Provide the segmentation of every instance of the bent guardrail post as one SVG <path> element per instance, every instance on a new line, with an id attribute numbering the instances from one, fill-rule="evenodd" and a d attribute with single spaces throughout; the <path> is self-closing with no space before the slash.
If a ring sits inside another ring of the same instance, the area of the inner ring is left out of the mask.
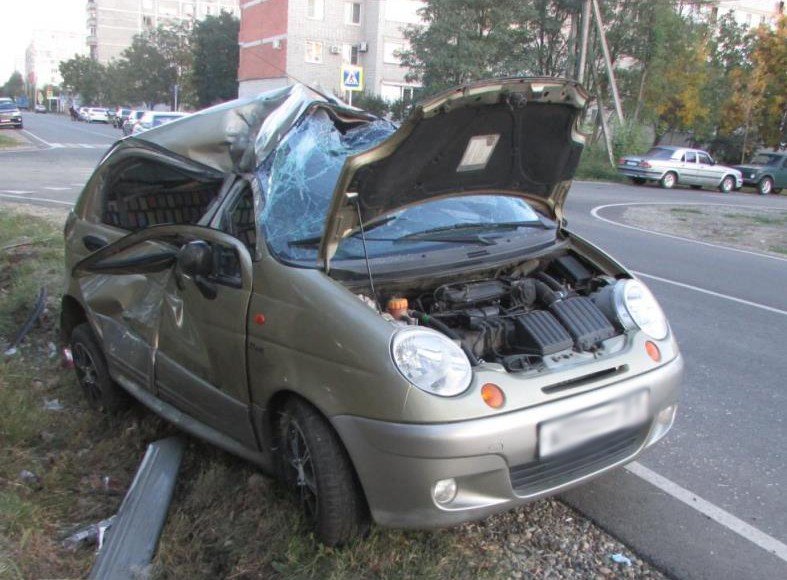
<path id="1" fill-rule="evenodd" d="M 168 511 L 185 445 L 184 439 L 177 435 L 150 444 L 119 510 L 116 521 L 107 533 L 107 539 L 99 553 L 89 576 L 90 579 L 107 579 L 118 580 L 138 578 L 149 564 L 154 554 Z"/>

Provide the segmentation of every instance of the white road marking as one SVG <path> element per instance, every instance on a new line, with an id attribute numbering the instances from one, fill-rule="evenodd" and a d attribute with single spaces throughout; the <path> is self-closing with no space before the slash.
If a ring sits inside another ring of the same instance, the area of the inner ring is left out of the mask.
<path id="1" fill-rule="evenodd" d="M 66 191 L 72 189 L 71 187 L 61 187 L 45 186 L 42 188 L 47 190 L 54 191 Z"/>
<path id="2" fill-rule="evenodd" d="M 787 311 L 728 295 L 703 288 L 680 282 L 645 273 L 631 270 L 638 276 L 644 277 L 692 290 L 732 301 L 771 312 L 787 316 Z"/>
<path id="3" fill-rule="evenodd" d="M 15 190 L 0 190 L 0 192 L 10 194 L 21 195 L 34 193 L 33 191 Z"/>
<path id="4" fill-rule="evenodd" d="M 633 462 L 625 466 L 626 470 L 653 485 L 664 492 L 706 516 L 726 528 L 784 561 L 787 561 L 787 545 L 747 523 L 719 507 L 703 499 L 686 489 L 637 462 Z"/>
<path id="5" fill-rule="evenodd" d="M 75 203 L 60 200 L 56 200 L 47 198 L 31 197 L 25 197 L 14 195 L 4 194 L 0 193 L 0 198 L 2 198 L 20 202 L 42 202 L 73 207 Z"/>
<path id="6" fill-rule="evenodd" d="M 787 261 L 787 258 L 767 254 L 759 252 L 741 249 L 732 247 L 688 238 L 671 234 L 664 233 L 646 229 L 622 223 L 600 216 L 598 212 L 606 208 L 613 207 L 641 205 L 694 205 L 705 206 L 710 205 L 732 207 L 740 209 L 754 209 L 763 210 L 774 209 L 773 207 L 765 206 L 756 206 L 736 204 L 730 204 L 695 202 L 627 202 L 625 203 L 619 203 L 607 204 L 594 207 L 590 212 L 592 216 L 601 221 L 617 226 L 645 233 L 711 247 L 781 261 Z"/>
<path id="7" fill-rule="evenodd" d="M 52 144 L 37 136 L 28 130 L 26 129 L 22 129 L 22 132 L 50 148 L 54 147 L 53 146 Z"/>

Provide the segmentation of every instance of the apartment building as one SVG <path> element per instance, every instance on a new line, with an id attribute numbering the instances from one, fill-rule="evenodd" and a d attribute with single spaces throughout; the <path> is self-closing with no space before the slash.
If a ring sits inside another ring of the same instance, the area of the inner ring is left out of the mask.
<path id="1" fill-rule="evenodd" d="M 84 35 L 73 32 L 50 30 L 34 30 L 31 41 L 25 50 L 25 75 L 26 81 L 30 87 L 43 87 L 47 85 L 58 85 L 63 81 L 59 69 L 59 65 L 62 60 L 73 58 L 76 54 L 85 55 L 86 49 Z"/>
<path id="2" fill-rule="evenodd" d="M 166 22 L 184 22 L 188 25 L 195 20 L 200 20 L 211 15 L 217 15 L 222 11 L 239 14 L 239 0 L 87 0 L 87 44 L 91 58 L 105 64 L 117 57 L 130 45 L 134 36 Z"/>
<path id="3" fill-rule="evenodd" d="M 694 5 L 695 10 L 707 13 L 714 18 L 728 13 L 732 14 L 738 24 L 742 24 L 748 27 L 756 27 L 762 25 L 774 26 L 778 18 L 785 14 L 785 0 L 717 0 L 703 5 L 698 4 Z"/>
<path id="4" fill-rule="evenodd" d="M 392 101 L 412 93 L 414 86 L 405 80 L 406 69 L 400 65 L 399 52 L 406 47 L 403 30 L 406 26 L 421 22 L 417 12 L 423 2 L 414 0 L 241 0 L 240 55 L 238 75 L 240 96 L 247 96 L 296 82 L 302 82 L 341 96 L 341 64 L 351 64 L 363 67 L 366 91 Z"/>

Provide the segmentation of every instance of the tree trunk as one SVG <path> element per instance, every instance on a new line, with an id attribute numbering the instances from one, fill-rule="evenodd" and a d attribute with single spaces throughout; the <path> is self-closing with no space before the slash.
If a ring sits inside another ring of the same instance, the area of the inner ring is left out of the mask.
<path id="1" fill-rule="evenodd" d="M 644 96 L 646 81 L 648 73 L 647 65 L 643 65 L 643 68 L 640 83 L 638 94 L 637 102 L 633 116 L 633 121 L 635 124 L 638 120 L 638 118 L 644 104 Z"/>

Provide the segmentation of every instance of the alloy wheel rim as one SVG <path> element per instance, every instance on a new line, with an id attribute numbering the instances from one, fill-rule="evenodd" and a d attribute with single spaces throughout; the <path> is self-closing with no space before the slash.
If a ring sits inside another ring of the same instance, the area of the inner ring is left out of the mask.
<path id="1" fill-rule="evenodd" d="M 72 350 L 74 365 L 78 380 L 88 398 L 97 403 L 101 400 L 101 391 L 98 382 L 97 370 L 94 362 L 89 352 L 81 343 L 76 343 Z"/>
<path id="2" fill-rule="evenodd" d="M 764 179 L 761 189 L 762 193 L 766 194 L 770 193 L 771 189 L 771 184 L 770 180 L 766 179 L 765 181 Z"/>
<path id="3" fill-rule="evenodd" d="M 667 188 L 671 188 L 674 186 L 675 180 L 673 175 L 668 173 L 665 177 L 665 184 Z"/>
<path id="4" fill-rule="evenodd" d="M 731 191 L 732 187 L 731 179 L 729 178 L 725 178 L 722 185 L 724 191 L 727 192 Z"/>
<path id="5" fill-rule="evenodd" d="M 314 466 L 309 448 L 301 428 L 295 420 L 291 418 L 287 425 L 285 447 L 285 460 L 288 471 L 288 480 L 294 483 L 298 495 L 298 499 L 308 518 L 312 520 L 316 518 L 318 506 L 318 494 L 314 471 Z"/>

